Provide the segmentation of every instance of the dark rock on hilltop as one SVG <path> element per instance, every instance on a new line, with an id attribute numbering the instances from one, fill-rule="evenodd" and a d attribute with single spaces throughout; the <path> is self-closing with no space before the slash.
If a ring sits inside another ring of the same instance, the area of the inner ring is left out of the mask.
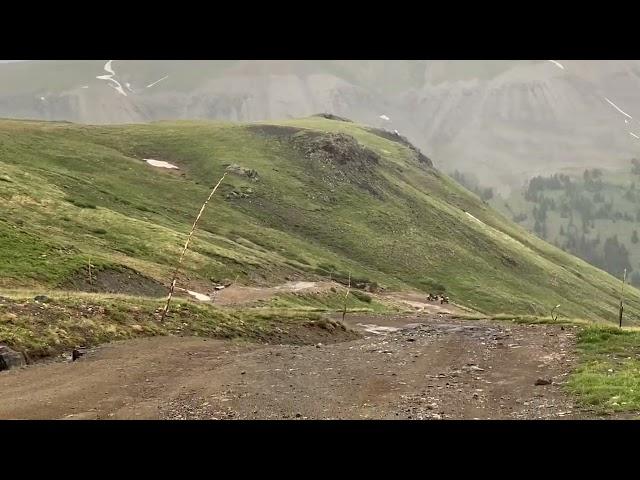
<path id="1" fill-rule="evenodd" d="M 322 134 L 305 135 L 296 139 L 297 146 L 303 151 L 306 157 L 312 160 L 327 162 L 339 165 L 353 164 L 368 165 L 378 164 L 380 159 L 379 155 L 372 150 L 360 144 L 353 136 L 341 133 L 320 133 Z"/>
<path id="2" fill-rule="evenodd" d="M 332 114 L 328 113 L 321 113 L 313 115 L 315 117 L 319 117 L 331 120 L 346 122 L 353 123 L 353 121 L 349 119 Z"/>
<path id="3" fill-rule="evenodd" d="M 405 137 L 395 132 L 391 132 L 383 129 L 373 128 L 367 129 L 372 133 L 383 138 L 399 143 L 408 148 L 415 154 L 415 158 L 419 163 L 427 165 L 429 167 L 433 167 L 433 162 L 416 147 Z"/>

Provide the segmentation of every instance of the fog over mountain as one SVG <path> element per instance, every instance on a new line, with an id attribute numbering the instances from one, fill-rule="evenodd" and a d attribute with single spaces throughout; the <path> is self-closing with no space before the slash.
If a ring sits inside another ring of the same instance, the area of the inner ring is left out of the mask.
<path id="1" fill-rule="evenodd" d="M 105 60 L 0 61 L 0 419 L 196 420 L 235 419 L 421 419 L 640 419 L 640 124 L 640 61 L 504 60 L 469 61 Z"/>
<path id="2" fill-rule="evenodd" d="M 463 170 L 475 173 L 482 183 L 507 191 L 534 175 L 571 167 L 617 166 L 629 162 L 639 147 L 640 128 L 635 119 L 640 113 L 640 61 L 627 61 L 313 61 L 30 61 L 0 64 L 0 116 L 91 123 L 135 123 L 169 119 L 214 119 L 238 121 L 255 121 L 301 117 L 324 111 L 402 133 L 424 150 L 444 171 Z"/>

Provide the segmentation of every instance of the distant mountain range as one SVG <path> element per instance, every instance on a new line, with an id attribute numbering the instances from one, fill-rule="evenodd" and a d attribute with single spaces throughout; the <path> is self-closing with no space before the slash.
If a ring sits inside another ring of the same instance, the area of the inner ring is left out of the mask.
<path id="1" fill-rule="evenodd" d="M 0 117 L 73 121 L 81 123 L 135 123 L 173 119 L 208 119 L 254 121 L 307 116 L 319 112 L 331 113 L 375 126 L 399 131 L 420 147 L 444 172 L 458 169 L 475 173 L 483 184 L 504 188 L 525 182 L 529 176 L 574 166 L 587 167 L 618 166 L 637 155 L 640 143 L 640 61 L 239 61 L 148 61 L 93 60 L 87 61 L 32 61 L 0 64 Z"/>

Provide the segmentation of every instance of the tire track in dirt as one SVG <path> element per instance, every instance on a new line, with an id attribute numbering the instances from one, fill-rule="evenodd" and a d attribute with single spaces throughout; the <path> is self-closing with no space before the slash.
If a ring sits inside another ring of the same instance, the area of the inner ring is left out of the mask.
<path id="1" fill-rule="evenodd" d="M 0 418 L 191 419 L 474 419 L 588 418 L 591 414 L 578 410 L 562 387 L 574 363 L 575 329 L 546 325 L 527 326 L 503 322 L 466 321 L 430 315 L 366 316 L 349 315 L 347 321 L 364 335 L 362 339 L 328 345 L 265 345 L 187 337 L 159 337 L 112 343 L 98 348 L 75 363 L 51 363 L 0 373 Z M 369 333 L 357 325 L 379 324 L 381 319 L 399 330 L 381 334 Z M 548 385 L 534 385 L 539 377 L 553 381 Z"/>

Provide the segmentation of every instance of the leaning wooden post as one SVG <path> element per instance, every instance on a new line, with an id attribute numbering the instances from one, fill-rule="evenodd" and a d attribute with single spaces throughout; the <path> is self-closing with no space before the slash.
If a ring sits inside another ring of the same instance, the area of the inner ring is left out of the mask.
<path id="1" fill-rule="evenodd" d="M 88 276 L 89 284 L 92 285 L 93 283 L 92 272 L 91 267 L 92 267 L 91 263 L 91 259 L 89 256 L 88 263 Z"/>
<path id="2" fill-rule="evenodd" d="M 349 271 L 348 278 L 348 285 L 347 290 L 345 296 L 344 303 L 344 307 L 343 311 L 342 320 L 344 322 L 346 314 L 347 308 L 347 299 L 350 289 L 350 273 Z"/>
<path id="3" fill-rule="evenodd" d="M 173 276 L 165 306 L 162 312 L 160 320 L 162 322 L 167 314 L 170 302 L 174 291 L 177 278 L 184 256 L 194 232 L 206 206 L 226 176 L 227 172 L 225 172 L 213 189 L 201 208 L 194 222 L 181 253 L 180 257 Z"/>
<path id="4" fill-rule="evenodd" d="M 622 287 L 621 288 L 621 295 L 619 313 L 619 327 L 622 328 L 623 312 L 624 306 L 623 304 L 624 288 L 626 280 L 626 267 L 624 270 Z"/>

